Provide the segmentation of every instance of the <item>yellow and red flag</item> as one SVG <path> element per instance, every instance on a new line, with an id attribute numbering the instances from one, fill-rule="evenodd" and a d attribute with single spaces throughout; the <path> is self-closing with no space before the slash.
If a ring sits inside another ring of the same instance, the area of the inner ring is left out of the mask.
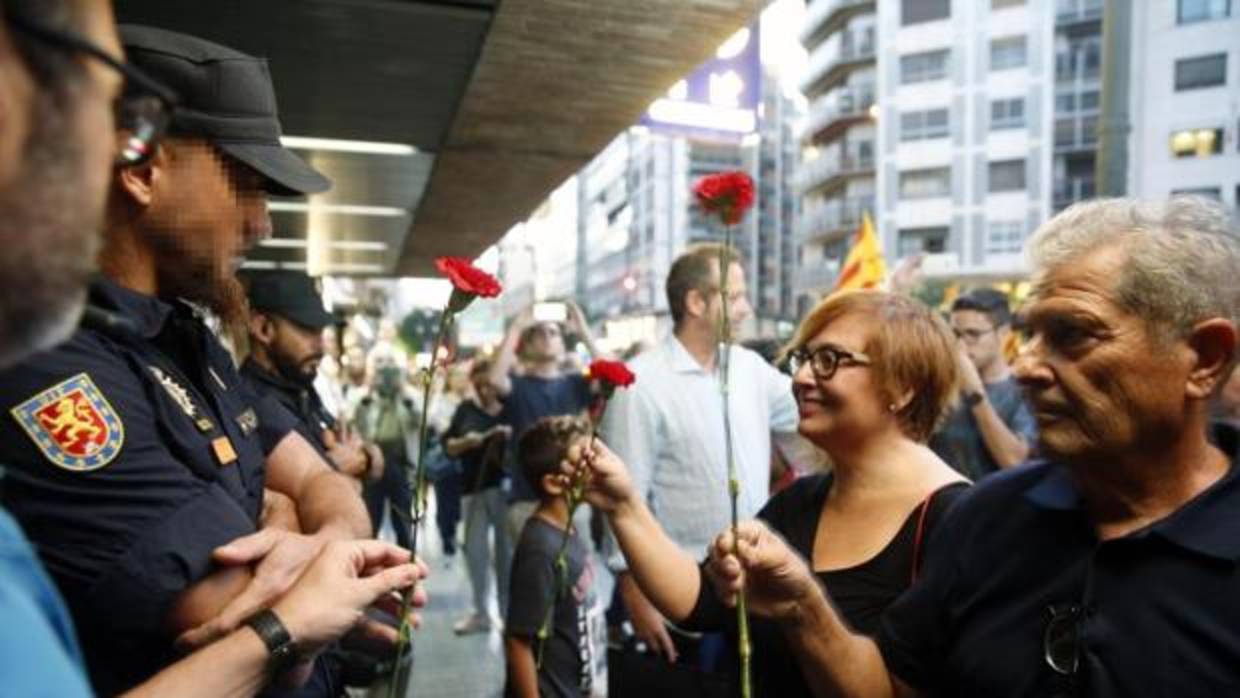
<path id="1" fill-rule="evenodd" d="M 886 277 L 886 265 L 882 254 L 881 245 L 868 211 L 866 212 L 849 252 L 842 266 L 841 271 L 832 290 L 833 293 L 847 290 L 876 289 L 881 287 Z"/>

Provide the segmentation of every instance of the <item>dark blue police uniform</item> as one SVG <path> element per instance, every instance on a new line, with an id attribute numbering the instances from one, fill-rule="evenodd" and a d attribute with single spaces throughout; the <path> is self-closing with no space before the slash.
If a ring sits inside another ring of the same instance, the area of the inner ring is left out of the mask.
<path id="1" fill-rule="evenodd" d="M 271 400 L 259 401 L 237 373 L 228 354 L 186 304 L 171 305 L 100 279 L 91 286 L 90 303 L 119 318 L 111 329 L 80 328 L 69 341 L 1 374 L 0 461 L 8 467 L 2 493 L 5 505 L 20 520 L 69 605 L 78 628 L 93 686 L 101 696 L 117 693 L 150 676 L 175 659 L 165 617 L 178 594 L 210 573 L 212 549 L 256 531 L 262 505 L 265 455 L 293 428 L 293 417 Z"/>
<path id="2" fill-rule="evenodd" d="M 256 396 L 272 399 L 277 402 L 296 418 L 294 428 L 335 468 L 334 463 L 328 458 L 327 449 L 322 437 L 323 431 L 336 428 L 336 421 L 323 404 L 321 399 L 312 386 L 298 385 L 265 369 L 249 357 L 241 366 L 240 373 Z"/>
<path id="3" fill-rule="evenodd" d="M 1098 698 L 1214 698 L 1240 694 L 1240 431 L 1221 425 L 1213 438 L 1234 463 L 1226 476 L 1166 518 L 1116 540 L 1100 541 L 1065 466 L 1043 461 L 985 478 L 961 499 L 933 536 L 921 579 L 886 612 L 877 641 L 892 673 L 931 696 L 1017 698 L 1065 695 Z"/>

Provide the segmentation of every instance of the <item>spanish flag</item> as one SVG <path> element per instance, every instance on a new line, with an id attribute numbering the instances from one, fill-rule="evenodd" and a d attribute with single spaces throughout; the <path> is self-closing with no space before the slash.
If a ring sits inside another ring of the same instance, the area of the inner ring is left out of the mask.
<path id="1" fill-rule="evenodd" d="M 855 237 L 832 291 L 836 292 L 848 290 L 871 289 L 881 288 L 886 276 L 886 265 L 882 254 L 881 245 L 868 211 L 863 216 L 862 224 Z"/>

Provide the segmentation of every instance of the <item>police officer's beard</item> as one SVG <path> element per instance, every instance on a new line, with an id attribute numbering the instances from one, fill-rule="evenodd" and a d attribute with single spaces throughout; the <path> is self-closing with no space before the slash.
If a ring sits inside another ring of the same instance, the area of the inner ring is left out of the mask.
<path id="1" fill-rule="evenodd" d="M 220 270 L 209 257 L 197 258 L 182 245 L 177 232 L 167 233 L 152 231 L 149 238 L 158 257 L 156 266 L 159 295 L 166 299 L 180 298 L 204 306 L 218 317 L 225 330 L 236 336 L 243 336 L 246 319 L 245 291 L 231 267 Z"/>
<path id="2" fill-rule="evenodd" d="M 278 373 L 286 380 L 302 387 L 312 387 L 318 371 L 306 371 L 307 362 L 314 360 L 317 367 L 317 360 L 321 360 L 322 356 L 318 355 L 302 361 L 297 361 L 279 352 L 272 352 L 272 358 Z"/>
<path id="3" fill-rule="evenodd" d="M 65 339 L 77 325 L 91 275 L 96 270 L 105 191 L 92 192 L 80 130 L 73 127 L 73 110 L 41 91 L 32 108 L 31 130 L 14 178 L 0 190 L 0 296 L 0 368 L 7 367 L 28 354 L 49 347 Z"/>

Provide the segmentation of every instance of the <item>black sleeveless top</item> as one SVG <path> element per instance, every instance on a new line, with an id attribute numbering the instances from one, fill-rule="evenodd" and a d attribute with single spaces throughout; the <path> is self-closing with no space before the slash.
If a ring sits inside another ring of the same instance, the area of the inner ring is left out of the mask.
<path id="1" fill-rule="evenodd" d="M 943 486 L 911 512 L 892 540 L 874 557 L 854 567 L 815 573 L 843 618 L 855 631 L 868 635 L 876 635 L 883 611 L 912 583 L 916 568 L 925 557 L 931 533 L 957 498 L 969 488 L 968 483 L 960 482 Z M 756 516 L 785 538 L 792 548 L 807 560 L 812 560 L 814 542 L 820 516 L 833 482 L 831 473 L 804 477 L 773 497 Z M 751 617 L 752 669 L 754 695 L 760 698 L 791 698 L 814 696 L 779 627 L 773 622 Z M 739 666 L 735 651 L 736 628 L 735 611 L 722 605 L 704 578 L 695 608 L 680 627 L 697 631 L 723 631 L 727 634 L 730 659 L 724 664 L 733 672 Z"/>

